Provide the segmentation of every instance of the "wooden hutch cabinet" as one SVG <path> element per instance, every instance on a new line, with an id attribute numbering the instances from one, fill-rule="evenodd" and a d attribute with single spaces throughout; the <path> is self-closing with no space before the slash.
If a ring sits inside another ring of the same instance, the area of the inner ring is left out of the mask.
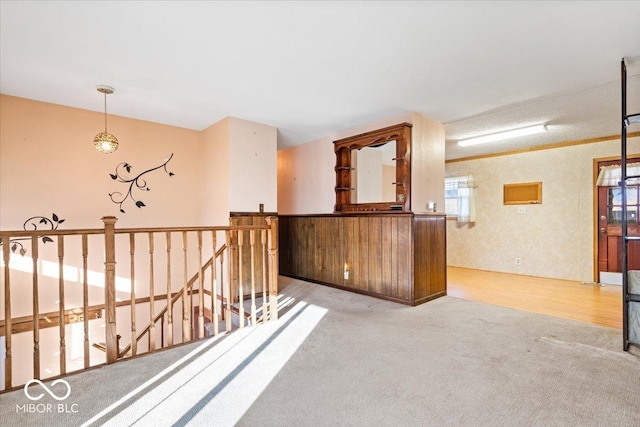
<path id="1" fill-rule="evenodd" d="M 335 141 L 334 146 L 336 157 L 336 201 L 334 214 L 294 215 L 279 215 L 279 262 L 280 274 L 410 305 L 417 305 L 446 294 L 446 216 L 437 213 L 417 214 L 411 212 L 411 124 L 404 123 Z"/>

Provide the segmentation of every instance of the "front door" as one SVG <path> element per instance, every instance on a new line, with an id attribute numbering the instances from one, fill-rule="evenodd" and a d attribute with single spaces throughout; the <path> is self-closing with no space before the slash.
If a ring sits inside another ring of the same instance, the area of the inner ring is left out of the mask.
<path id="1" fill-rule="evenodd" d="M 598 187 L 598 265 L 599 275 L 598 279 L 599 283 L 616 284 L 622 284 L 622 260 L 621 256 L 622 244 L 622 196 L 620 187 Z M 628 236 L 640 236 L 640 185 L 629 185 L 627 189 L 627 204 Z M 640 269 L 640 242 L 629 242 L 628 250 L 629 269 Z M 598 167 L 620 164 L 620 160 L 599 162 Z M 636 162 L 640 159 L 629 159 L 629 162 Z"/>

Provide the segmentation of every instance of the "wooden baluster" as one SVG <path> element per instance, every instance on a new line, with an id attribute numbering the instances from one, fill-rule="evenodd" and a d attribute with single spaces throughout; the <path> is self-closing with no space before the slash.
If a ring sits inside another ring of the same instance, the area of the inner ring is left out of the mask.
<path id="1" fill-rule="evenodd" d="M 238 271 L 238 286 L 239 316 L 239 328 L 243 328 L 245 325 L 244 308 L 243 271 L 243 234 L 244 234 L 242 230 L 238 230 L 238 265 L 237 263 Z"/>
<path id="2" fill-rule="evenodd" d="M 183 342 L 190 341 L 192 336 L 191 333 L 191 327 L 190 322 L 191 316 L 189 310 L 189 305 L 188 298 L 190 298 L 188 292 L 188 275 L 187 270 L 188 266 L 187 261 L 187 244 L 188 246 L 187 232 L 183 230 L 183 261 L 184 265 L 183 292 L 182 306 L 183 310 Z"/>
<path id="3" fill-rule="evenodd" d="M 263 229 L 261 232 L 262 254 L 262 297 L 263 301 L 262 312 L 262 321 L 265 322 L 267 321 L 268 304 L 267 285 L 267 245 L 267 232 Z"/>
<path id="4" fill-rule="evenodd" d="M 33 310 L 33 379 L 40 379 L 40 357 L 39 340 L 40 336 L 39 331 L 39 301 L 38 278 L 38 260 L 39 256 L 38 247 L 38 236 L 32 236 L 31 240 L 32 262 L 32 282 Z"/>
<path id="5" fill-rule="evenodd" d="M 59 347 L 60 355 L 60 374 L 62 375 L 66 374 L 66 354 L 65 331 L 65 314 L 64 271 L 64 235 L 58 235 L 58 250 L 59 284 L 59 327 L 60 343 Z"/>
<path id="6" fill-rule="evenodd" d="M 251 324 L 256 326 L 256 312 L 255 289 L 255 230 L 250 230 L 250 247 L 251 269 Z"/>
<path id="7" fill-rule="evenodd" d="M 130 305 L 131 327 L 131 353 L 134 357 L 137 353 L 137 339 L 136 316 L 136 306 L 135 299 L 136 301 L 135 278 L 135 233 L 129 233 L 130 259 L 130 299 L 131 303 Z"/>
<path id="8" fill-rule="evenodd" d="M 6 235 L 3 239 L 2 244 L 4 267 L 4 283 L 5 325 L 5 390 L 12 388 L 12 327 L 11 304 L 10 279 L 10 237 Z"/>
<path id="9" fill-rule="evenodd" d="M 215 258 L 217 242 L 216 235 L 216 230 L 212 230 L 212 250 L 211 279 L 211 299 L 212 307 L 211 309 L 213 325 L 213 333 L 215 337 L 219 333 L 218 326 L 218 312 L 216 278 L 217 274 L 216 269 L 216 260 Z"/>
<path id="10" fill-rule="evenodd" d="M 90 367 L 90 353 L 89 330 L 89 316 L 88 283 L 88 238 L 87 234 L 82 234 L 82 248 L 83 270 L 83 321 L 84 349 L 84 368 L 87 369 Z"/>
<path id="11" fill-rule="evenodd" d="M 278 311 L 277 307 L 278 303 L 277 299 L 278 291 L 278 237 L 277 233 L 278 225 L 278 221 L 277 217 L 267 217 L 266 219 L 268 227 L 270 227 L 268 236 L 269 252 L 269 278 L 270 276 L 269 286 L 270 320 L 278 320 Z"/>
<path id="12" fill-rule="evenodd" d="M 106 359 L 106 364 L 115 363 L 117 360 L 119 351 L 116 324 L 115 277 L 116 277 L 115 264 L 115 224 L 118 218 L 111 216 L 103 217 L 105 233 L 105 325 Z"/>
<path id="13" fill-rule="evenodd" d="M 164 346 L 164 316 L 163 314 L 160 320 L 161 337 L 161 348 L 165 347 Z"/>
<path id="14" fill-rule="evenodd" d="M 203 264 L 202 255 L 202 232 L 197 230 L 198 259 L 198 276 L 199 288 L 198 303 L 199 307 L 198 318 L 198 327 L 199 339 L 204 338 L 204 292 L 203 273 L 202 268 Z"/>
<path id="15" fill-rule="evenodd" d="M 228 262 L 231 264 L 231 273 L 229 277 L 231 294 L 229 296 L 229 303 L 232 304 L 238 301 L 238 233 L 237 229 L 232 231 L 231 236 L 230 250 Z M 234 217 L 229 219 L 229 225 L 232 227 L 236 227 L 238 223 L 238 219 Z"/>
<path id="16" fill-rule="evenodd" d="M 167 321 L 168 343 L 169 347 L 173 346 L 173 307 L 172 296 L 171 273 L 171 233 L 166 231 L 166 240 L 167 262 Z M 164 318 L 163 321 L 164 324 Z"/>
<path id="17" fill-rule="evenodd" d="M 224 259 L 225 253 L 228 249 L 228 245 L 225 245 L 226 249 L 221 253 L 220 258 L 220 282 L 221 304 L 221 313 L 222 321 L 226 319 L 225 309 L 226 311 L 225 295 L 225 291 L 224 268 Z"/>
<path id="18" fill-rule="evenodd" d="M 151 352 L 155 351 L 155 337 L 155 305 L 154 282 L 154 236 L 152 232 L 148 232 L 149 242 L 149 273 L 150 277 L 149 296 L 149 301 L 150 325 L 148 334 L 149 338 L 149 351 Z"/>
<path id="19" fill-rule="evenodd" d="M 226 328 L 225 332 L 230 332 L 232 327 L 231 320 L 231 287 L 230 285 L 232 272 L 231 261 L 231 233 L 228 229 L 226 232 L 227 258 L 227 262 L 228 278 L 225 289 L 227 297 L 226 302 L 225 312 Z"/>

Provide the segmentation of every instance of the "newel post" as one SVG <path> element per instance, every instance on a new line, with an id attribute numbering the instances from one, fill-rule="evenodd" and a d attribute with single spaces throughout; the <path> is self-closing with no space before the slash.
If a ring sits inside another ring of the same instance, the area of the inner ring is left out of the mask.
<path id="1" fill-rule="evenodd" d="M 267 217 L 266 220 L 267 224 L 270 228 L 268 234 L 268 246 L 269 268 L 269 293 L 270 315 L 271 320 L 278 320 L 278 278 L 279 274 L 278 253 L 278 217 Z"/>
<path id="2" fill-rule="evenodd" d="M 117 361 L 119 349 L 117 340 L 116 321 L 115 267 L 116 263 L 115 258 L 115 225 L 117 218 L 113 216 L 107 216 L 102 218 L 104 224 L 105 238 L 105 325 L 106 359 L 107 364 L 113 363 Z"/>
<path id="3" fill-rule="evenodd" d="M 237 229 L 238 223 L 238 218 L 232 217 L 229 220 L 230 227 L 234 229 L 230 234 L 229 258 L 230 272 L 229 280 L 230 284 L 230 291 L 229 298 L 231 303 L 239 301 L 239 283 L 238 279 L 239 275 L 239 266 L 240 262 L 238 248 L 238 237 L 241 231 Z"/>
<path id="4" fill-rule="evenodd" d="M 10 284 L 10 236 L 5 235 L 2 240 L 2 249 L 4 265 L 4 293 L 5 323 L 4 327 L 5 335 L 5 390 L 12 388 L 12 324 Z"/>

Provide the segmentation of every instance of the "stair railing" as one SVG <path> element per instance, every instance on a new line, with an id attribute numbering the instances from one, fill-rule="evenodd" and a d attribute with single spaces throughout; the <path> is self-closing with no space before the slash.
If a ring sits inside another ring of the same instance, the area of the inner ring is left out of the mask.
<path id="1" fill-rule="evenodd" d="M 211 335 L 232 331 L 232 317 L 237 318 L 237 327 L 277 319 L 277 279 L 278 275 L 277 218 L 267 217 L 266 224 L 257 226 L 181 227 L 116 229 L 116 217 L 104 217 L 102 229 L 10 231 L 0 231 L 1 266 L 0 287 L 4 294 L 4 304 L 0 305 L 0 339 L 4 337 L 4 391 L 14 389 L 32 379 L 48 379 L 101 364 L 100 358 L 91 352 L 91 342 L 98 342 L 96 331 L 102 331 L 104 363 L 110 364 L 127 355 L 141 355 L 140 342 L 146 337 L 148 353 L 155 351 L 157 346 L 166 347 L 193 340 L 195 328 L 199 338 L 205 337 L 205 310 L 211 311 Z M 251 267 L 262 263 L 262 313 L 258 317 L 255 274 L 251 274 L 250 305 L 245 309 L 242 292 L 240 301 L 230 300 L 232 280 L 243 286 L 234 272 L 242 270 L 243 258 L 236 256 L 249 246 Z M 182 279 L 177 279 L 172 253 L 173 236 L 182 238 Z M 13 334 L 32 332 L 33 336 L 32 348 L 14 347 Z M 58 352 L 57 369 L 52 368 L 52 359 L 40 360 L 44 347 L 55 345 Z M 144 240 L 148 249 L 148 268 L 142 268 L 135 244 Z M 51 337 L 41 338 L 40 329 L 58 326 L 58 343 L 52 343 Z M 163 233 L 167 259 L 157 256 L 156 247 Z M 70 323 L 83 322 L 82 336 L 70 332 Z M 264 247 L 262 260 L 254 258 L 255 247 L 260 244 Z M 57 266 L 57 273 L 46 277 L 45 264 Z M 137 325 L 147 312 L 148 316 L 147 326 L 138 332 Z M 82 352 L 80 366 L 72 355 L 72 347 Z M 197 263 L 197 273 L 188 278 L 188 267 Z M 32 358 L 32 368 L 26 374 L 23 368 L 28 358 Z M 119 343 L 125 335 L 131 339 L 122 350 Z M 166 305 L 157 311 L 156 303 L 166 298 Z M 218 248 L 218 234 L 224 235 L 224 243 Z M 166 268 L 165 274 L 157 275 L 160 267 L 163 262 Z M 181 312 L 182 322 L 173 320 L 177 311 Z M 194 304 L 198 304 L 198 316 L 193 320 Z M 14 359 L 21 361 L 19 371 L 14 364 Z M 125 270 L 125 275 L 116 275 L 118 270 Z M 43 245 L 56 239 L 56 245 Z M 166 290 L 156 293 L 164 283 Z M 212 255 L 203 263 L 205 253 Z M 96 292 L 97 287 L 104 287 L 103 292 Z M 104 252 L 96 251 L 102 245 Z"/>
<path id="2" fill-rule="evenodd" d="M 136 356 L 137 343 L 146 336 L 150 342 L 151 325 L 160 322 L 163 326 L 166 315 L 168 325 L 172 325 L 172 314 L 170 308 L 174 306 L 184 295 L 184 289 L 181 288 L 178 292 L 173 293 L 172 297 L 167 303 L 155 316 L 152 323 L 150 323 L 140 332 L 135 335 L 135 329 L 132 329 L 132 342 L 119 352 L 118 358 L 123 358 L 131 349 L 131 355 Z M 215 257 L 210 258 L 201 268 L 188 282 L 188 293 L 193 296 L 193 284 L 203 277 L 205 270 L 213 267 L 215 262 L 220 258 L 221 266 L 224 266 L 222 256 L 226 248 L 225 244 L 215 253 Z M 212 311 L 215 317 L 212 319 L 214 336 L 219 333 L 217 304 L 212 304 Z M 173 346 L 172 335 L 172 328 L 168 328 L 168 346 Z M 217 300 L 221 302 L 224 308 L 226 301 L 222 295 L 217 295 Z M 206 289 L 204 293 L 211 294 Z M 211 277 L 216 277 L 214 273 Z M 160 337 L 164 337 L 163 333 Z"/>

